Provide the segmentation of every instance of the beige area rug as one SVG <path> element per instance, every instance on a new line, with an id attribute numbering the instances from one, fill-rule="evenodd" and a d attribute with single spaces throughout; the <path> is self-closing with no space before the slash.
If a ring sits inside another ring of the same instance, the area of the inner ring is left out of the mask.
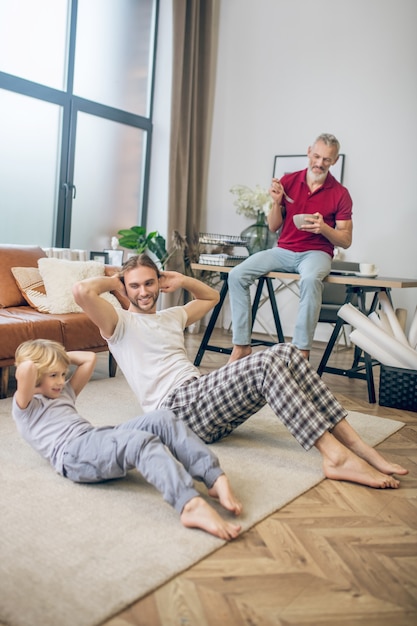
<path id="1" fill-rule="evenodd" d="M 13 626 L 91 626 L 101 623 L 223 545 L 222 541 L 201 531 L 182 527 L 175 511 L 134 471 L 125 479 L 98 485 L 77 485 L 61 477 L 18 436 L 11 417 L 11 399 L 0 400 L 0 622 Z M 240 521 L 246 530 L 321 481 L 323 477 L 319 455 L 316 450 L 304 452 L 273 415 L 270 408 L 266 407 L 229 437 L 213 446 L 245 507 Z M 118 374 L 115 379 L 99 378 L 90 382 L 79 398 L 79 411 L 96 425 L 118 423 L 137 414 L 135 401 L 122 376 Z M 349 420 L 370 444 L 375 445 L 402 427 L 401 422 L 351 412 Z"/>

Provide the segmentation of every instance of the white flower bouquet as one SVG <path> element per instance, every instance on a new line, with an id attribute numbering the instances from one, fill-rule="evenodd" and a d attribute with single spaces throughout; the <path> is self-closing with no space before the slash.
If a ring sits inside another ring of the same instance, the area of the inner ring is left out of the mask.
<path id="1" fill-rule="evenodd" d="M 272 201 L 268 191 L 257 184 L 254 189 L 252 189 L 244 185 L 235 185 L 229 191 L 236 196 L 234 203 L 237 213 L 249 218 L 258 219 L 260 212 L 267 216 L 271 209 Z"/>

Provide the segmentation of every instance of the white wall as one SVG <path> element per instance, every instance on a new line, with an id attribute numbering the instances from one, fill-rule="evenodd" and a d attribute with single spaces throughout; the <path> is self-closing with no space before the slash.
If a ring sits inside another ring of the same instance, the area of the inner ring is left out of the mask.
<path id="1" fill-rule="evenodd" d="M 302 154 L 320 132 L 331 132 L 337 136 L 346 155 L 344 179 L 354 201 L 354 234 L 352 247 L 344 253 L 345 260 L 376 262 L 381 275 L 417 278 L 417 206 L 414 177 L 416 166 L 417 124 L 417 39 L 415 35 L 417 4 L 414 0 L 269 0 L 221 0 L 218 64 L 206 214 L 206 222 L 200 226 L 203 231 L 238 235 L 251 221 L 236 213 L 229 189 L 236 184 L 269 186 L 275 154 Z M 151 185 L 149 226 L 166 234 L 166 191 L 164 183 L 168 174 L 171 21 L 172 0 L 161 0 L 160 50 L 157 64 L 155 129 Z M 285 334 L 292 336 L 293 322 L 298 306 L 296 297 L 288 293 L 277 297 Z M 417 289 L 392 291 L 395 306 L 408 308 L 408 325 L 417 304 Z"/>
<path id="2" fill-rule="evenodd" d="M 346 155 L 344 181 L 352 196 L 354 204 L 354 234 L 352 247 L 345 252 L 345 260 L 376 262 L 381 275 L 417 278 L 417 206 L 415 186 L 417 131 L 417 39 L 415 35 L 417 4 L 415 0 L 268 0 L 222 0 L 217 78 L 208 191 L 206 224 L 201 227 L 208 232 L 237 234 L 250 223 L 249 219 L 236 214 L 229 188 L 238 183 L 269 186 L 275 154 L 302 154 L 320 132 L 331 132 L 337 136 Z M 417 303 L 417 289 L 393 290 L 394 305 L 407 308 L 409 322 Z M 280 306 L 285 334 L 291 335 L 297 298 L 291 296 Z"/>

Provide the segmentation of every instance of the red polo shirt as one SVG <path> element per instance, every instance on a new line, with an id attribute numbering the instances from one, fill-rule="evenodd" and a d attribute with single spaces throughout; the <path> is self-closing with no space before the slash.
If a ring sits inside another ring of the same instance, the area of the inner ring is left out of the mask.
<path id="1" fill-rule="evenodd" d="M 296 252 L 303 252 L 311 250 L 321 250 L 333 257 L 334 245 L 324 236 L 298 230 L 293 221 L 293 215 L 304 213 L 312 214 L 319 212 L 328 225 L 334 228 L 336 221 L 346 221 L 352 219 L 352 200 L 347 189 L 341 185 L 329 172 L 323 185 L 315 191 L 311 192 L 306 182 L 306 175 L 307 169 L 301 171 L 284 175 L 281 179 L 286 194 L 293 199 L 294 203 L 283 202 L 286 212 L 286 216 L 277 242 L 277 246 Z"/>

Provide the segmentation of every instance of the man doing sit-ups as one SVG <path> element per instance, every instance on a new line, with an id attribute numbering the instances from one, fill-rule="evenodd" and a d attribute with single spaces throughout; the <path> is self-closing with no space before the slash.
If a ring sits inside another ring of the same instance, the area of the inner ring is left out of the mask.
<path id="1" fill-rule="evenodd" d="M 86 279 L 74 285 L 73 292 L 76 301 L 99 328 L 117 362 L 145 411 L 168 407 L 206 443 L 211 443 L 229 434 L 267 403 L 300 444 L 307 450 L 315 446 L 322 456 L 324 473 L 328 478 L 351 481 L 377 488 L 398 487 L 400 482 L 392 474 L 407 474 L 408 470 L 387 460 L 378 452 L 363 441 L 346 419 L 347 413 L 296 347 L 291 344 L 278 344 L 203 375 L 187 357 L 184 340 L 184 329 L 201 318 L 215 306 L 220 298 L 218 292 L 195 278 L 169 271 L 160 272 L 148 255 L 130 257 L 120 272 L 111 276 Z M 178 289 L 188 290 L 194 299 L 186 304 L 157 311 L 157 300 L 160 292 L 171 293 Z M 130 299 L 129 310 L 116 309 L 99 295 L 117 289 Z"/>

